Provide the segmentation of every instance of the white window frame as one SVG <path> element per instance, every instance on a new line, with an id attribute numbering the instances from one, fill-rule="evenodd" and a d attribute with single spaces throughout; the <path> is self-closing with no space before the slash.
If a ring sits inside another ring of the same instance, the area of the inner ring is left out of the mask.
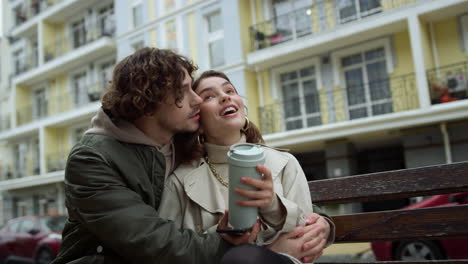
<path id="1" fill-rule="evenodd" d="M 321 68 L 320 61 L 318 57 L 308 59 L 304 60 L 298 62 L 275 68 L 272 69 L 272 88 L 271 93 L 273 98 L 282 102 L 283 102 L 283 95 L 281 91 L 281 84 L 280 75 L 287 72 L 296 71 L 306 67 L 314 66 L 315 70 L 315 77 L 317 90 L 318 94 L 323 88 L 321 76 Z M 286 121 L 284 118 L 284 113 L 283 113 L 282 127 L 282 131 L 286 131 Z M 306 112 L 304 108 L 306 104 L 301 104 L 301 112 L 304 113 Z M 301 117 L 303 119 L 307 118 L 305 114 L 302 114 Z M 281 112 L 285 111 L 281 105 Z M 309 128 L 307 125 L 302 128 Z M 303 98 L 303 94 L 299 95 Z M 320 112 L 320 116 L 324 113 Z"/>
<path id="2" fill-rule="evenodd" d="M 70 48 L 73 49 L 71 50 L 80 48 L 86 45 L 88 41 L 88 31 L 90 30 L 88 27 L 88 18 L 86 17 L 87 16 L 83 14 L 76 17 L 76 18 L 69 22 L 67 27 L 68 33 L 67 35 L 70 36 Z M 73 24 L 74 24 L 81 21 L 79 20 L 83 20 L 84 32 L 84 43 L 83 43 L 77 47 L 74 47 L 75 40 L 74 37 L 74 33 Z"/>
<path id="3" fill-rule="evenodd" d="M 462 43 L 462 47 L 466 55 L 467 54 L 468 56 L 468 14 L 465 14 L 459 17 L 461 40 Z"/>
<path id="4" fill-rule="evenodd" d="M 204 20 L 204 24 L 206 37 L 207 57 L 208 58 L 207 65 L 209 65 L 209 68 L 220 67 L 227 64 L 226 63 L 226 54 L 224 34 L 224 23 L 222 27 L 222 28 L 214 32 L 209 33 L 209 17 L 215 14 L 219 14 L 220 18 L 223 19 L 222 12 L 221 8 L 208 13 L 203 16 Z M 219 65 L 211 65 L 211 63 L 210 44 L 220 40 L 224 41 L 223 42 L 223 63 Z"/>
<path id="5" fill-rule="evenodd" d="M 133 1 L 131 5 L 130 11 L 131 15 L 130 14 L 132 28 L 137 28 L 142 25 L 144 24 L 144 10 L 143 1 L 141 0 L 133 0 Z M 137 25 L 135 25 L 135 17 L 134 11 L 139 5 L 141 9 L 141 13 L 142 17 L 141 20 L 141 24 Z"/>
<path id="6" fill-rule="evenodd" d="M 353 47 L 335 52 L 331 55 L 333 64 L 333 69 L 335 86 L 339 86 L 341 89 L 343 98 L 345 98 L 345 103 L 344 108 L 346 116 L 346 120 L 350 120 L 349 112 L 348 97 L 346 93 L 346 87 L 344 74 L 344 70 L 341 64 L 341 59 L 348 56 L 358 53 L 364 53 L 370 50 L 383 47 L 384 49 L 386 65 L 388 75 L 393 73 L 394 69 L 391 46 L 389 37 L 388 38 L 380 39 L 370 42 L 362 44 L 359 44 Z M 372 117 L 373 116 L 370 112 L 367 117 Z M 365 84 L 367 81 L 365 79 Z"/>

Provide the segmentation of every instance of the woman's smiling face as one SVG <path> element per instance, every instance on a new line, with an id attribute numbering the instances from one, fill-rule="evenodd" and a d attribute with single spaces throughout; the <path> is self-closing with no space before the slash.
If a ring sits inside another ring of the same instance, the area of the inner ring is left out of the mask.
<path id="1" fill-rule="evenodd" d="M 232 84 L 227 80 L 220 77 L 214 76 L 212 77 L 208 77 L 201 80 L 195 91 L 201 98 L 202 102 L 200 106 L 200 116 L 201 132 L 205 135 L 208 142 L 212 142 L 214 138 L 240 136 L 240 131 L 245 123 L 245 117 L 243 101 Z"/>

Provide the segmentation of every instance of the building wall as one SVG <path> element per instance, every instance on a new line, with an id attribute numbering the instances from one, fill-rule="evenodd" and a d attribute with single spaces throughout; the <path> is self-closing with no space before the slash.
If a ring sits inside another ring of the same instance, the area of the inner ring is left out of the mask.
<path id="1" fill-rule="evenodd" d="M 461 42 L 460 30 L 458 22 L 458 17 L 452 17 L 447 19 L 437 22 L 433 24 L 434 36 L 435 42 L 436 42 L 438 58 L 440 66 L 448 65 L 458 63 L 468 59 L 468 53 L 463 52 L 461 45 L 462 41 Z"/>

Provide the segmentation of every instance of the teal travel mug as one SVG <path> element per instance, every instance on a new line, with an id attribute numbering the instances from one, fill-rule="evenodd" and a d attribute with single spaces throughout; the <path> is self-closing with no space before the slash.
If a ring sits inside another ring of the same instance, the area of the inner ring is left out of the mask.
<path id="1" fill-rule="evenodd" d="M 240 182 L 241 177 L 249 177 L 257 179 L 261 179 L 260 173 L 256 170 L 256 166 L 260 164 L 263 165 L 265 161 L 265 156 L 262 147 L 253 144 L 245 143 L 236 144 L 231 147 L 227 155 L 229 178 L 229 214 L 228 221 L 235 229 L 242 230 L 248 230 L 255 224 L 258 214 L 258 207 L 247 207 L 241 206 L 236 203 L 237 200 L 244 200 L 248 199 L 234 192 L 236 188 L 255 190 L 255 188 Z"/>

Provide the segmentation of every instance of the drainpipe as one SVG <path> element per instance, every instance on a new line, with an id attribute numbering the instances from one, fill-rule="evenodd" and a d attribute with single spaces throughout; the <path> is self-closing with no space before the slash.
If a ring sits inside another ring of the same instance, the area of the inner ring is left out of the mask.
<path id="1" fill-rule="evenodd" d="M 433 23 L 431 22 L 429 23 L 429 27 L 431 38 L 431 40 L 432 54 L 434 58 L 434 61 L 436 69 L 436 73 L 438 80 L 441 80 L 441 78 L 439 66 L 440 66 L 439 61 L 438 55 L 436 42 L 435 39 L 435 33 L 433 27 Z"/>
<path id="2" fill-rule="evenodd" d="M 447 164 L 451 164 L 452 162 L 452 155 L 451 151 L 450 140 L 446 126 L 446 125 L 445 121 L 444 123 L 441 123 L 440 127 L 443 138 L 445 154 L 446 158 L 446 162 Z"/>

